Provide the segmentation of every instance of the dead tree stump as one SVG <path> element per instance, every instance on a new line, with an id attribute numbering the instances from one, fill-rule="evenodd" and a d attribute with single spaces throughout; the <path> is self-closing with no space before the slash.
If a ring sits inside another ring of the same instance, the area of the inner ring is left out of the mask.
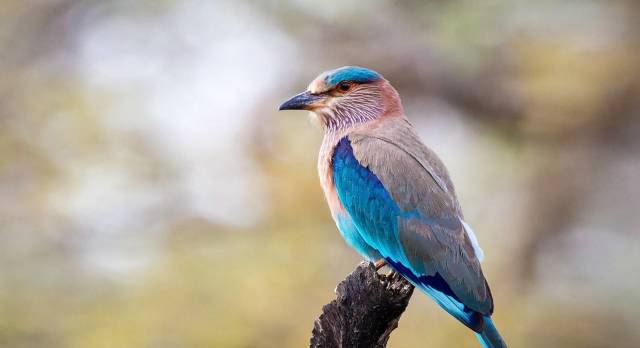
<path id="1" fill-rule="evenodd" d="M 380 348 L 386 347 L 391 332 L 397 327 L 400 317 L 406 308 L 413 292 L 414 287 L 400 275 L 396 273 L 390 276 L 377 273 L 372 263 L 363 262 L 336 287 L 337 298 L 323 307 L 323 313 L 315 320 L 310 343 L 311 348 L 347 348 L 358 347 L 369 348 L 373 347 Z"/>

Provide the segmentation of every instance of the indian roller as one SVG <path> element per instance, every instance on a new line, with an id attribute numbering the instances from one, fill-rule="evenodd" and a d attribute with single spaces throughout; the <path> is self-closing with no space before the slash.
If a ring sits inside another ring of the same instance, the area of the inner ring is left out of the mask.
<path id="1" fill-rule="evenodd" d="M 494 307 L 491 292 L 480 265 L 484 254 L 471 227 L 466 223 L 451 180 L 444 165 L 437 155 L 422 142 L 405 115 L 398 92 L 381 74 L 363 67 L 348 66 L 322 73 L 309 84 L 307 90 L 289 99 L 280 106 L 279 110 L 308 110 L 325 131 L 319 155 L 318 168 L 321 184 L 333 218 L 345 241 L 365 258 L 376 263 L 378 268 L 386 264 L 430 297 L 448 313 L 475 332 L 483 347 L 507 347 L 491 319 Z"/>

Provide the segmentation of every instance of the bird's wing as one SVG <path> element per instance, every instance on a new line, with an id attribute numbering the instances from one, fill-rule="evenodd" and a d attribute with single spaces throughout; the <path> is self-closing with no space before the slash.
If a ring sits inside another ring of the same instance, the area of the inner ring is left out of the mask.
<path id="1" fill-rule="evenodd" d="M 334 181 L 339 199 L 354 222 L 363 239 L 383 256 L 398 271 L 427 293 L 446 310 L 472 329 L 477 329 L 483 322 L 478 316 L 491 314 L 493 307 L 491 296 L 470 240 L 464 229 L 459 208 L 452 186 L 440 161 L 428 157 L 423 153 L 426 148 L 412 132 L 395 136 L 406 141 L 400 143 L 396 142 L 393 134 L 352 134 L 342 139 L 336 147 L 332 158 Z M 413 137 L 423 147 L 405 148 L 411 144 L 405 137 Z"/>

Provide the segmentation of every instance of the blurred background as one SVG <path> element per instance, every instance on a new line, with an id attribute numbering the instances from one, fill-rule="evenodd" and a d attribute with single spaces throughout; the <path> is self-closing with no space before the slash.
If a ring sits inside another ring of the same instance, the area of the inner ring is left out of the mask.
<path id="1" fill-rule="evenodd" d="M 0 347 L 307 347 L 314 318 L 334 296 L 333 289 L 361 259 L 342 242 L 325 205 L 314 167 L 322 132 L 311 125 L 305 112 L 276 112 L 279 102 L 300 91 L 320 72 L 345 65 L 363 65 L 383 73 L 399 91 L 411 121 L 449 167 L 468 221 L 473 226 L 487 256 L 483 266 L 496 300 L 495 320 L 511 347 L 640 347 L 640 233 L 640 3 L 636 1 L 465 0 L 437 1 L 246 1 L 138 1 L 0 0 Z M 478 347 L 474 335 L 417 292 L 389 343 L 389 347 Z"/>

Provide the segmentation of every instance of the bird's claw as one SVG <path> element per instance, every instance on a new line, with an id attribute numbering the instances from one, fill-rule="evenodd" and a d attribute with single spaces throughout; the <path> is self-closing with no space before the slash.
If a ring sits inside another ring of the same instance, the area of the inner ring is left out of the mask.
<path id="1" fill-rule="evenodd" d="M 380 270 L 383 266 L 384 267 L 387 263 L 385 259 L 380 259 L 376 261 L 375 260 L 374 264 L 376 271 Z"/>

